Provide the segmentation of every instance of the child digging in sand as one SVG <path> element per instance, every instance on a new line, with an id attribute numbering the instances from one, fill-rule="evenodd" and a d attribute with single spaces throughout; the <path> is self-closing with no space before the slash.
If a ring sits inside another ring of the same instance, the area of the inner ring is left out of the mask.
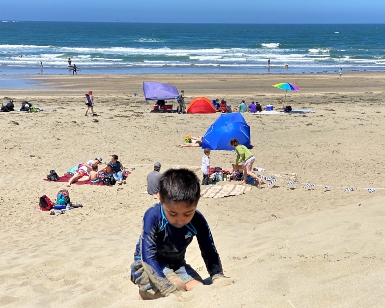
<path id="1" fill-rule="evenodd" d="M 258 185 L 256 186 L 260 187 L 260 185 L 264 183 L 262 179 L 261 179 L 256 175 L 252 172 L 252 167 L 255 160 L 255 157 L 247 147 L 243 145 L 240 145 L 238 140 L 234 138 L 230 140 L 230 145 L 235 148 L 237 155 L 236 162 L 235 160 L 235 165 L 238 165 L 239 162 L 241 162 L 243 166 L 243 179 L 241 183 L 241 184 L 245 184 L 248 175 L 252 177 L 257 181 L 258 181 Z"/>
<path id="2" fill-rule="evenodd" d="M 194 236 L 197 236 L 198 243 L 208 271 L 214 284 L 223 285 L 224 276 L 219 255 L 215 247 L 209 227 L 203 215 L 196 210 L 200 196 L 200 187 L 198 178 L 192 171 L 185 169 L 169 169 L 162 176 L 160 180 L 159 193 L 160 202 L 147 210 L 144 215 L 142 233 L 136 246 L 134 257 L 134 262 L 131 266 L 131 281 L 138 285 L 140 298 L 146 300 L 167 296 L 173 294 L 179 297 L 182 291 L 190 291 L 195 287 L 203 284 L 203 280 L 196 271 L 186 264 L 185 253 L 188 246 L 192 241 Z"/>

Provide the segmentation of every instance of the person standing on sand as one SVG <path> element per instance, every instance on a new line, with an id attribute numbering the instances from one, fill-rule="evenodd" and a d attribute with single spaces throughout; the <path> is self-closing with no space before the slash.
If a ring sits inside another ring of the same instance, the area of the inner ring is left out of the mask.
<path id="1" fill-rule="evenodd" d="M 184 90 L 181 90 L 181 91 L 177 99 L 178 105 L 179 103 L 178 109 L 178 113 L 180 114 L 184 114 L 185 112 L 186 107 L 184 101 L 185 97 L 184 94 Z"/>
<path id="2" fill-rule="evenodd" d="M 342 79 L 342 68 L 340 68 L 339 73 L 339 79 Z"/>

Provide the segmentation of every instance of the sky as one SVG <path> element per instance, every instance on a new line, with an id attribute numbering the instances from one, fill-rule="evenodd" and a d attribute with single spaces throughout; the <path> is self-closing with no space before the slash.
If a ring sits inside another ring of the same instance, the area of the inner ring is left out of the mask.
<path id="1" fill-rule="evenodd" d="M 320 1 L 308 0 L 298 0 L 292 1 L 282 0 L 162 0 L 80 0 L 0 0 L 0 20 L 35 21 L 74 21 L 97 22 L 143 22 L 166 23 L 257 23 L 261 24 L 292 23 L 322 23 L 385 23 L 385 0 L 368 0 L 364 1 L 350 0 L 324 0 Z"/>

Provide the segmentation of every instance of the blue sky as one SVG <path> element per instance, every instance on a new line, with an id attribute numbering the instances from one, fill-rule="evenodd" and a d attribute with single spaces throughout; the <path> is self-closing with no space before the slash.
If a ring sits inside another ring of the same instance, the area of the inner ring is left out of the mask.
<path id="1" fill-rule="evenodd" d="M 324 0 L 320 1 L 308 0 L 287 1 L 279 0 L 268 1 L 264 0 L 165 0 L 142 0 L 138 1 L 132 0 L 65 0 L 0 0 L 0 20 L 47 21 L 56 21 L 123 22 L 161 22 L 248 23 L 385 23 L 385 0 L 352 1 L 344 0 Z"/>

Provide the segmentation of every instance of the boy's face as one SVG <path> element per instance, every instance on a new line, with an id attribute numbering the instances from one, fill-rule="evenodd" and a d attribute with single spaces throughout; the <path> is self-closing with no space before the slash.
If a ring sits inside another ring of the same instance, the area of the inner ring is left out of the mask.
<path id="1" fill-rule="evenodd" d="M 189 223 L 192 219 L 196 210 L 197 206 L 197 204 L 192 205 L 188 203 L 181 201 L 183 202 L 173 202 L 166 204 L 162 204 L 167 220 L 168 219 L 169 223 L 176 227 L 180 228 Z"/>

